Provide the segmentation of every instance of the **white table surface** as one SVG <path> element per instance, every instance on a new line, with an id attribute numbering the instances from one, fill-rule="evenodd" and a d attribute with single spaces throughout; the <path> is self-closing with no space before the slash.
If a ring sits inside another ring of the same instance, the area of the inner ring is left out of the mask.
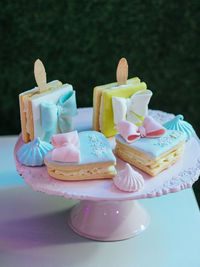
<path id="1" fill-rule="evenodd" d="M 64 199 L 60 197 L 50 196 L 38 192 L 34 192 L 29 186 L 25 185 L 23 180 L 16 171 L 13 156 L 13 151 L 17 136 L 0 137 L 0 267 L 25 266 L 47 266 L 58 267 L 62 266 L 87 267 L 119 267 L 147 267 L 175 267 L 179 266 L 183 267 L 187 266 L 194 267 L 200 266 L 199 248 L 200 246 L 200 215 L 196 200 L 191 188 L 180 192 L 152 199 L 146 199 L 138 201 L 148 210 L 151 217 L 150 225 L 146 231 L 139 235 L 131 239 L 115 242 L 102 242 L 94 241 L 80 237 L 72 231 L 66 223 L 69 209 L 78 201 Z"/>

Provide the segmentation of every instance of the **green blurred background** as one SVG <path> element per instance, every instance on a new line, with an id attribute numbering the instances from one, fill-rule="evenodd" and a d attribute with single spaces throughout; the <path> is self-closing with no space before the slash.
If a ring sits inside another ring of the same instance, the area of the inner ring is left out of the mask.
<path id="1" fill-rule="evenodd" d="M 77 92 L 78 107 L 92 106 L 92 95 L 94 86 L 111 82 L 115 80 L 115 73 L 118 60 L 122 57 L 126 57 L 129 64 L 129 77 L 138 76 L 143 80 L 154 93 L 149 107 L 177 114 L 183 114 L 186 120 L 193 124 L 196 131 L 200 135 L 199 123 L 200 87 L 200 53 L 199 49 L 200 1 L 192 0 L 165 0 L 129 0 L 125 1 L 115 0 L 76 0 L 60 1 L 50 0 L 8 1 L 2 0 L 0 4 L 0 79 L 1 85 L 0 104 L 1 124 L 0 135 L 15 134 L 20 133 L 20 124 L 18 98 L 19 93 L 28 89 L 32 88 L 36 85 L 33 74 L 33 63 L 38 57 L 42 60 L 46 68 L 48 81 L 56 79 L 71 83 Z"/>

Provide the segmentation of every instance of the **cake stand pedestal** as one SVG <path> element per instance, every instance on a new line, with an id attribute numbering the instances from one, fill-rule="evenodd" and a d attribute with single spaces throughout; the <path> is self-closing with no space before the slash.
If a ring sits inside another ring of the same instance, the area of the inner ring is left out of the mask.
<path id="1" fill-rule="evenodd" d="M 150 221 L 150 217 L 143 207 L 136 201 L 139 199 L 157 197 L 165 194 L 177 192 L 186 188 L 192 187 L 193 183 L 198 179 L 200 172 L 200 144 L 198 138 L 193 138 L 186 143 L 184 155 L 177 163 L 153 178 L 139 170 L 138 170 L 143 176 L 145 182 L 143 188 L 139 192 L 131 193 L 123 192 L 117 189 L 111 179 L 106 179 L 86 181 L 69 182 L 56 180 L 49 176 L 45 166 L 39 167 L 28 167 L 21 164 L 17 159 L 17 150 L 24 144 L 21 135 L 20 135 L 16 144 L 14 153 L 16 166 L 17 171 L 24 179 L 27 184 L 31 186 L 33 190 L 39 191 L 51 195 L 61 196 L 78 200 L 81 200 L 79 204 L 72 208 L 68 220 L 70 227 L 78 234 L 88 238 L 104 241 L 113 241 L 126 239 L 134 236 L 146 229 Z M 91 122 L 92 109 L 81 109 L 76 120 L 82 122 L 82 127 L 85 126 L 84 130 L 92 128 L 86 124 Z M 150 111 L 151 115 L 158 121 L 163 123 L 172 118 L 173 114 L 169 114 L 159 111 Z M 117 170 L 123 169 L 126 163 L 117 158 Z M 83 123 L 84 119 L 89 121 Z"/>
<path id="2" fill-rule="evenodd" d="M 134 236 L 140 233 L 146 229 L 149 223 L 150 218 L 148 214 L 144 208 L 135 200 L 118 201 L 116 200 L 94 201 L 83 200 L 78 204 L 71 210 L 68 222 L 71 228 L 77 233 L 82 236 L 92 239 L 104 241 L 114 241 L 126 239 Z"/>

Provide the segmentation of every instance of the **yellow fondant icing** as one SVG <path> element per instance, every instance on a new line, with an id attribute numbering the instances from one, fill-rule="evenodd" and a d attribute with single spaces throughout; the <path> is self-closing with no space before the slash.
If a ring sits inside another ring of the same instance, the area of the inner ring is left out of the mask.
<path id="1" fill-rule="evenodd" d="M 117 87 L 117 82 L 112 82 L 114 83 L 111 83 L 103 85 L 97 86 L 94 88 L 94 92 L 97 90 L 102 90 L 109 89 L 113 87 Z M 131 78 L 127 80 L 127 84 L 135 84 L 140 83 L 140 79 L 137 77 L 133 77 L 135 78 Z"/>
<path id="2" fill-rule="evenodd" d="M 118 97 L 129 98 L 136 92 L 141 90 L 145 90 L 147 88 L 146 83 L 142 82 L 140 84 L 140 80 L 138 78 L 128 79 L 127 81 L 127 85 L 123 85 L 116 87 L 111 87 L 108 89 L 103 91 L 102 98 L 101 100 L 103 104 L 101 112 L 102 112 L 101 131 L 106 137 L 110 137 L 115 135 L 117 132 L 115 128 L 113 113 L 112 102 L 112 98 L 113 96 Z M 143 121 L 144 117 L 138 116 L 139 119 Z M 128 81 L 132 80 L 129 83 Z"/>
<path id="3" fill-rule="evenodd" d="M 102 116 L 101 111 L 103 107 L 103 103 L 102 103 L 101 104 L 101 98 L 104 91 L 108 89 L 117 87 L 117 82 L 113 82 L 115 83 L 110 83 L 105 85 L 97 86 L 94 88 L 93 93 L 93 129 L 97 131 L 100 131 L 100 124 L 103 124 L 100 122 L 100 118 L 102 118 Z M 137 77 L 135 77 L 127 80 L 127 84 L 136 84 L 140 83 L 140 79 Z M 102 101 L 103 102 L 103 99 Z"/>

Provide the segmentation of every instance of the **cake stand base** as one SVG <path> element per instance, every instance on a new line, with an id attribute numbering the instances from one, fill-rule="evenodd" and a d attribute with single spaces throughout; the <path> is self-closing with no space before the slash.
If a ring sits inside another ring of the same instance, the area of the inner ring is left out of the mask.
<path id="1" fill-rule="evenodd" d="M 116 201 L 93 201 L 83 200 L 74 207 L 71 210 L 68 222 L 70 226 L 74 231 L 80 235 L 91 239 L 103 241 L 116 241 L 130 238 L 135 236 L 144 231 L 147 227 L 149 223 L 150 219 L 149 215 L 145 210 L 136 200 Z"/>

